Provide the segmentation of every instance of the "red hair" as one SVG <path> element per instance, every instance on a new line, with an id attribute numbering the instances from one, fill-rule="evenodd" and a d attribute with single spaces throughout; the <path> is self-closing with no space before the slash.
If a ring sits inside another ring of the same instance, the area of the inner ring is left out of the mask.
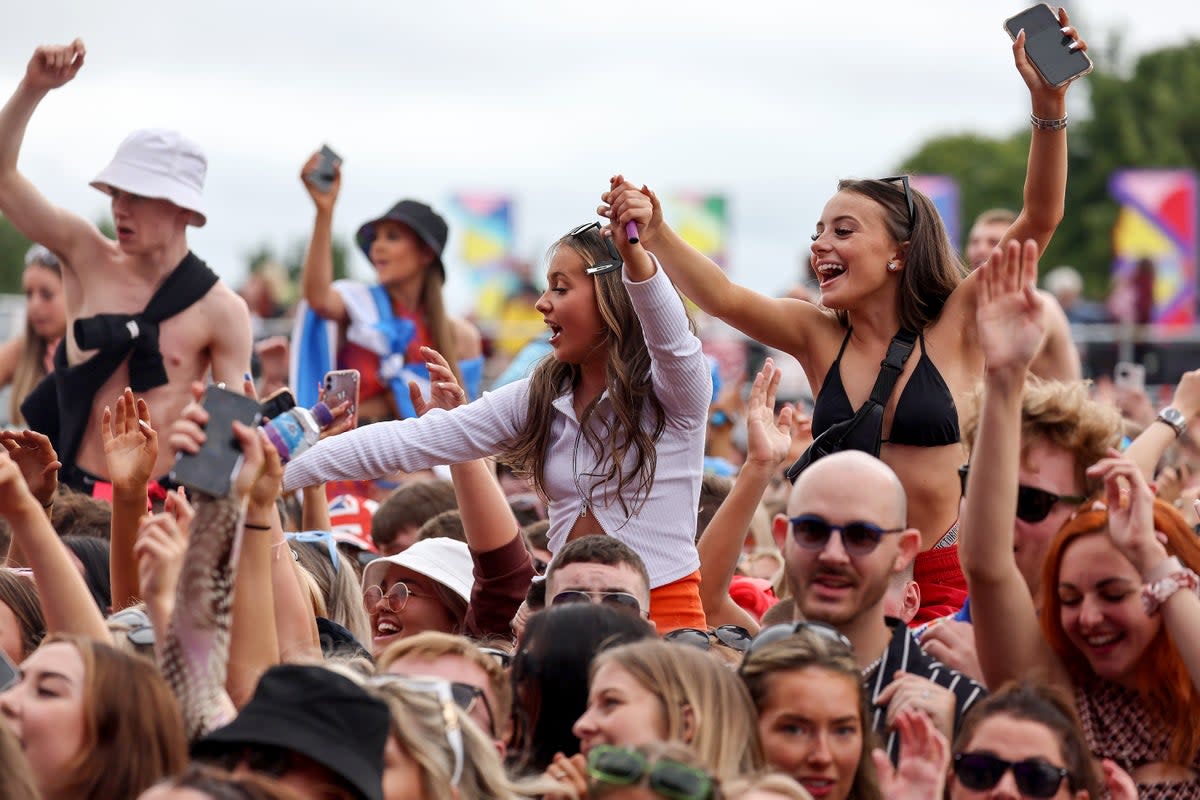
<path id="1" fill-rule="evenodd" d="M 1164 720 L 1171 731 L 1169 750 L 1172 759 L 1181 764 L 1191 764 L 1200 746 L 1200 727 L 1193 724 L 1200 715 L 1200 698 L 1177 648 L 1164 625 L 1139 659 L 1133 675 L 1134 689 L 1154 713 Z M 1071 676 L 1095 675 L 1087 659 L 1068 639 L 1061 622 L 1062 607 L 1057 590 L 1064 553 L 1072 543 L 1084 537 L 1105 534 L 1108 520 L 1106 508 L 1093 508 L 1093 502 L 1089 501 L 1062 526 L 1051 544 L 1043 568 L 1043 607 L 1040 619 L 1043 635 Z M 1153 511 L 1154 529 L 1166 537 L 1165 547 L 1169 555 L 1177 556 L 1186 568 L 1200 571 L 1200 543 L 1192 529 L 1173 506 L 1156 498 Z"/>

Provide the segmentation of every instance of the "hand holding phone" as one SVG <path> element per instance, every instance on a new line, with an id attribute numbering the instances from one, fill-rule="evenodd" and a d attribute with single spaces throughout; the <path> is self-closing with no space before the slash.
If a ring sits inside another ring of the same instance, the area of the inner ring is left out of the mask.
<path id="1" fill-rule="evenodd" d="M 1044 3 L 1030 7 L 1005 21 L 1005 29 L 1014 42 L 1023 29 L 1025 36 L 1024 48 L 1027 57 L 1046 82 L 1057 89 L 1092 71 L 1093 64 L 1084 51 L 1086 45 L 1077 44 L 1073 38 L 1063 33 L 1063 23 L 1050 7 Z"/>
<path id="2" fill-rule="evenodd" d="M 1118 362 L 1114 370 L 1114 385 L 1123 388 L 1143 393 L 1145 389 L 1145 369 L 1143 365 L 1131 362 Z"/>
<path id="3" fill-rule="evenodd" d="M 210 417 L 205 427 L 206 440 L 196 454 L 180 452 L 169 477 L 191 490 L 222 498 L 230 493 L 233 475 L 240 463 L 241 449 L 233 431 L 233 421 L 239 421 L 248 426 L 257 426 L 261 418 L 260 405 L 256 400 L 211 384 L 206 390 L 201 404 Z"/>
<path id="4" fill-rule="evenodd" d="M 332 409 L 345 402 L 349 402 L 348 412 L 350 416 L 350 429 L 356 428 L 359 397 L 360 373 L 357 369 L 334 370 L 325 375 L 323 401 Z"/>
<path id="5" fill-rule="evenodd" d="M 312 187 L 322 194 L 330 192 L 337 177 L 337 169 L 342 163 L 342 158 L 327 145 L 323 145 L 317 155 L 317 164 L 313 169 L 304 174 L 304 180 Z"/>

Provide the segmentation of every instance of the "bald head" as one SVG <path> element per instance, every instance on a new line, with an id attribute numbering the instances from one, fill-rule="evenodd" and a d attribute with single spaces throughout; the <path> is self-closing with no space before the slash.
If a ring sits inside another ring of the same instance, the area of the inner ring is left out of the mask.
<path id="1" fill-rule="evenodd" d="M 870 512 L 876 523 L 888 527 L 904 527 L 907 523 L 907 498 L 902 484 L 892 469 L 879 459 L 860 451 L 847 450 L 831 454 L 811 464 L 797 479 L 789 496 L 788 515 L 808 513 L 816 502 L 823 506 Z"/>

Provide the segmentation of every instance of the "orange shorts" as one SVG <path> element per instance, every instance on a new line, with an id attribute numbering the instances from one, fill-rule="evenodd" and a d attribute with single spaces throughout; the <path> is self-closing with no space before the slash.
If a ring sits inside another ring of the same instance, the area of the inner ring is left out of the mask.
<path id="1" fill-rule="evenodd" d="M 650 590 L 650 619 L 655 625 L 659 635 L 681 628 L 707 629 L 706 619 L 699 593 L 700 572 L 697 571 L 673 582 Z"/>

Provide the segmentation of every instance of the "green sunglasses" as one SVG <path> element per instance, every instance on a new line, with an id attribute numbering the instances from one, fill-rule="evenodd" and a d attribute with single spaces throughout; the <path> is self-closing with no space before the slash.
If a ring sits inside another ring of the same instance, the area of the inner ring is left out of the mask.
<path id="1" fill-rule="evenodd" d="M 595 783 L 618 787 L 632 786 L 641 783 L 645 778 L 648 789 L 669 800 L 714 800 L 717 796 L 716 785 L 712 777 L 701 769 L 668 759 L 661 759 L 651 765 L 645 756 L 636 751 L 609 745 L 597 745 L 590 750 L 587 763 L 588 775 Z"/>

